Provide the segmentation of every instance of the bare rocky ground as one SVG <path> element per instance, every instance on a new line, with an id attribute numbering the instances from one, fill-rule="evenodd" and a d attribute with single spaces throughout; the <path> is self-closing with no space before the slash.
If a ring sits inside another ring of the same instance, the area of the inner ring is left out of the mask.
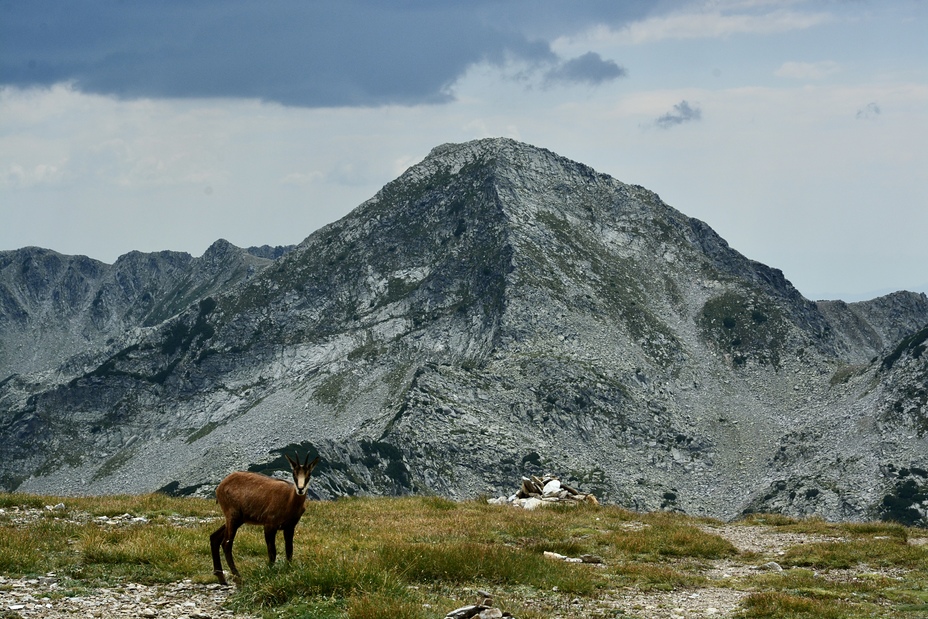
<path id="1" fill-rule="evenodd" d="M 123 583 L 102 587 L 88 587 L 85 583 L 62 577 L 54 572 L 42 576 L 25 578 L 10 578 L 0 575 L 0 619 L 24 619 L 36 617 L 55 619 L 70 617 L 129 619 L 195 619 L 246 618 L 251 616 L 223 609 L 224 602 L 234 591 L 234 587 L 215 584 L 201 584 L 186 580 L 167 584 L 147 585 L 136 583 Z M 32 508 L 18 508 L 0 509 L 3 519 L 14 524 L 25 525 L 64 509 L 64 505 L 46 506 L 44 510 Z M 118 527 L 144 524 L 147 519 L 126 514 L 114 517 L 94 517 L 84 512 L 69 512 L 66 519 L 79 523 L 85 523 L 92 520 L 102 527 Z M 220 520 L 216 518 L 175 517 L 169 518 L 174 526 L 182 527 Z"/>
<path id="2" fill-rule="evenodd" d="M 775 560 L 793 546 L 817 542 L 838 541 L 842 538 L 799 533 L 788 533 L 761 526 L 723 524 L 715 525 L 703 524 L 703 530 L 727 539 L 740 551 L 751 553 L 747 562 L 737 557 L 707 562 L 703 573 L 710 582 L 718 585 L 662 591 L 631 588 L 617 590 L 596 599 L 574 599 L 555 603 L 552 617 L 572 618 L 606 616 L 658 619 L 721 619 L 734 617 L 742 600 L 748 593 L 748 587 L 739 585 L 742 580 L 759 573 L 783 570 Z M 226 600 L 236 590 L 231 586 L 195 583 L 189 580 L 166 584 L 148 585 L 129 583 L 92 588 L 81 582 L 64 579 L 52 572 L 39 577 L 10 578 L 0 575 L 0 619 L 62 618 L 73 617 L 127 619 L 246 619 L 254 616 L 230 611 L 223 607 Z M 836 570 L 822 574 L 823 578 L 848 579 L 877 574 L 888 577 L 901 577 L 905 571 L 899 569 L 879 570 L 862 566 L 857 570 Z M 4 517 L 16 523 L 24 524 L 44 516 L 41 509 L 0 510 Z M 102 526 L 126 526 L 140 520 L 127 514 L 113 518 L 97 517 Z M 195 518 L 177 518 L 176 526 L 193 526 L 202 520 Z M 90 519 L 90 515 L 70 514 L 77 521 Z M 551 610 L 551 600 L 539 601 L 539 605 Z M 909 542 L 915 544 L 925 543 L 928 538 L 916 538 Z M 649 525 L 632 522 L 629 527 Z"/>
<path id="3" fill-rule="evenodd" d="M 784 569 L 775 559 L 785 554 L 787 549 L 796 545 L 842 540 L 840 538 L 809 534 L 780 532 L 761 526 L 733 525 L 702 525 L 703 530 L 729 540 L 739 551 L 753 553 L 754 561 L 742 562 L 735 558 L 707 562 L 709 567 L 702 573 L 711 581 L 720 585 L 670 591 L 646 591 L 631 589 L 621 592 L 607 602 L 621 616 L 661 619 L 675 619 L 730 618 L 734 617 L 743 598 L 750 594 L 746 587 L 738 585 L 740 580 L 765 572 L 778 572 Z M 861 565 L 858 570 L 834 570 L 820 575 L 824 578 L 852 580 L 864 575 L 901 576 L 904 570 L 892 569 L 873 569 Z M 920 543 L 926 541 L 918 537 L 909 543 Z"/>
<path id="4" fill-rule="evenodd" d="M 134 583 L 82 591 L 76 590 L 73 595 L 68 595 L 66 589 L 53 573 L 40 578 L 18 579 L 0 578 L 0 616 L 5 619 L 38 617 L 56 619 L 74 617 L 127 619 L 131 618 L 156 619 L 214 619 L 249 616 L 230 612 L 223 608 L 223 604 L 234 589 L 228 586 L 195 584 L 188 580 L 168 584 L 148 586 Z"/>

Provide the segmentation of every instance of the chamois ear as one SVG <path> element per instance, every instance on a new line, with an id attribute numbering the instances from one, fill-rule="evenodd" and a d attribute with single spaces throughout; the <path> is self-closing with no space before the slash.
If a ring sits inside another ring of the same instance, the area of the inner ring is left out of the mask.
<path id="1" fill-rule="evenodd" d="M 293 469 L 300 465 L 299 464 L 299 459 L 297 454 L 297 460 L 295 461 L 288 455 L 290 454 L 284 454 L 287 460 Z"/>
<path id="2" fill-rule="evenodd" d="M 308 464 L 309 468 L 309 473 L 311 473 L 319 462 L 320 458 L 317 454 L 317 456 L 312 462 Z M 308 454 L 307 456 L 307 462 L 308 460 Z"/>

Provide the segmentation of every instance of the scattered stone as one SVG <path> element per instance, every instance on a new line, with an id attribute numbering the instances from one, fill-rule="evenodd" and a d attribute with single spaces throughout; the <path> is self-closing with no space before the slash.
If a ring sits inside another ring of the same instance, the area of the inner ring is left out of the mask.
<path id="1" fill-rule="evenodd" d="M 0 617 L 5 617 L 4 611 L 19 619 L 67 619 L 73 617 L 105 617 L 111 619 L 243 619 L 254 617 L 223 608 L 226 598 L 235 591 L 230 587 L 217 587 L 213 584 L 198 584 L 188 580 L 173 583 L 150 585 L 127 583 L 85 590 L 79 595 L 62 595 L 61 583 L 57 577 L 47 575 L 34 578 L 14 578 L 0 577 Z"/>
<path id="2" fill-rule="evenodd" d="M 511 617 L 509 613 L 504 613 L 498 608 L 479 605 L 469 605 L 452 611 L 446 615 L 446 619 L 496 619 L 504 617 Z"/>
<path id="3" fill-rule="evenodd" d="M 22 506 L 13 506 L 9 508 L 0 508 L 0 514 L 4 515 L 5 521 L 13 525 L 28 525 L 49 517 L 46 511 L 63 512 L 54 516 L 54 520 L 82 525 L 90 522 L 103 526 L 108 529 L 144 525 L 152 522 L 149 518 L 127 514 L 112 517 L 104 516 L 94 516 L 84 511 L 69 511 L 63 502 L 53 506 L 47 505 L 42 508 L 37 508 Z M 223 519 L 219 516 L 203 517 L 172 515 L 160 516 L 155 519 L 159 522 L 168 521 L 172 526 L 185 527 L 197 527 L 204 524 L 216 522 Z"/>
<path id="4" fill-rule="evenodd" d="M 445 615 L 445 619 L 468 619 L 478 614 L 482 607 L 478 605 L 468 605 L 451 611 Z"/>
<path id="5" fill-rule="evenodd" d="M 556 560 L 573 563 L 581 563 L 583 562 L 581 558 L 574 558 L 559 554 L 559 553 L 549 551 L 545 551 L 543 554 L 546 558 L 550 558 Z"/>
<path id="6" fill-rule="evenodd" d="M 532 498 L 522 499 L 519 503 L 515 504 L 527 510 L 533 510 L 543 505 L 543 501 L 536 497 L 530 497 Z"/>
<path id="7" fill-rule="evenodd" d="M 585 494 L 563 483 L 556 477 L 550 475 L 540 476 L 523 477 L 518 492 L 508 497 L 499 497 L 487 500 L 489 504 L 500 505 L 510 505 L 530 510 L 549 504 L 569 504 L 576 505 L 584 502 L 598 505 L 598 501 L 593 494 Z"/>
<path id="8" fill-rule="evenodd" d="M 547 558 L 572 563 L 603 564 L 604 562 L 602 558 L 598 556 L 589 554 L 585 554 L 578 557 L 570 557 L 551 551 L 546 551 L 542 554 Z"/>
<path id="9" fill-rule="evenodd" d="M 444 619 L 493 619 L 512 618 L 513 616 L 508 612 L 504 612 L 499 608 L 492 605 L 492 600 L 488 593 L 482 591 L 478 591 L 478 597 L 482 600 L 477 604 L 464 606 L 449 612 Z"/>
<path id="10" fill-rule="evenodd" d="M 778 563 L 774 561 L 769 562 L 764 564 L 758 567 L 757 569 L 761 570 L 778 572 L 782 572 L 783 568 Z"/>
<path id="11" fill-rule="evenodd" d="M 559 496 L 561 489 L 561 482 L 557 479 L 551 479 L 544 484 L 542 491 L 543 496 L 547 497 L 554 496 Z"/>

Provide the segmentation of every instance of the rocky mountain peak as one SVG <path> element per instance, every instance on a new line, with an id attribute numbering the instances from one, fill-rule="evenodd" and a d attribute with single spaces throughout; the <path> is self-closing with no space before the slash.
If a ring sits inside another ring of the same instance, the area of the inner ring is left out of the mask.
<path id="1" fill-rule="evenodd" d="M 208 495 L 221 476 L 233 469 L 273 470 L 294 449 L 323 456 L 317 471 L 320 495 L 429 492 L 459 498 L 506 492 L 523 475 L 555 474 L 571 486 L 606 501 L 642 509 L 673 509 L 727 518 L 751 509 L 842 518 L 879 517 L 887 495 L 906 501 L 910 480 L 886 472 L 928 470 L 924 430 L 922 328 L 928 321 L 925 296 L 902 294 L 861 304 L 815 304 L 803 298 L 778 270 L 751 260 L 734 250 L 705 223 L 689 218 L 646 189 L 624 183 L 540 148 L 503 138 L 441 145 L 342 219 L 319 230 L 273 261 L 220 240 L 199 259 L 170 255 L 133 255 L 86 285 L 85 351 L 80 361 L 55 366 L 55 379 L 23 373 L 0 384 L 0 478 L 5 487 L 38 492 L 122 492 L 155 490 Z M 36 334 L 12 309 L 0 321 L 7 333 Z M 31 289 L 14 268 L 3 282 L 9 290 Z M 127 468 L 136 457 L 157 465 L 143 472 Z M 30 448 L 42 439 L 45 451 Z"/>

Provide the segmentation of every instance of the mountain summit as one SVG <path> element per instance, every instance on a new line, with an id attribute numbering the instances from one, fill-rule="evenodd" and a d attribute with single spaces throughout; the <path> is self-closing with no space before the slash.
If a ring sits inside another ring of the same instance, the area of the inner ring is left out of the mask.
<path id="1" fill-rule="evenodd" d="M 672 509 L 725 518 L 756 510 L 840 518 L 887 517 L 919 522 L 928 460 L 926 410 L 928 297 L 903 292 L 864 303 L 814 303 L 803 298 L 779 271 L 743 257 L 701 221 L 687 217 L 641 186 L 628 185 L 545 150 L 504 138 L 441 146 L 347 216 L 313 234 L 291 252 L 207 291 L 170 318 L 114 329 L 105 348 L 0 381 L 0 479 L 7 489 L 52 493 L 165 492 L 207 495 L 231 469 L 278 469 L 285 451 L 297 448 L 323 456 L 316 470 L 320 495 L 434 493 L 456 498 L 512 493 L 524 474 L 552 473 L 600 499 L 637 509 Z"/>

